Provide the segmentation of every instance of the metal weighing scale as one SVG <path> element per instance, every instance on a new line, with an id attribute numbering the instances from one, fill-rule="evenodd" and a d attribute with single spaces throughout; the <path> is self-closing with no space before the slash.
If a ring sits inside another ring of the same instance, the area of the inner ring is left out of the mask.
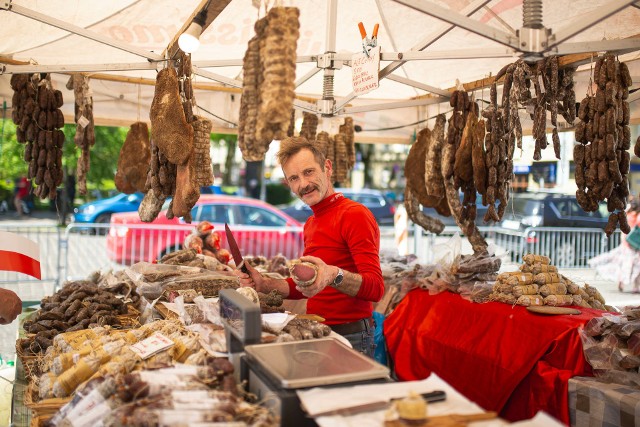
<path id="1" fill-rule="evenodd" d="M 236 353 L 234 359 L 240 358 L 240 381 L 248 381 L 248 391 L 256 395 L 259 401 L 280 417 L 282 426 L 316 426 L 314 420 L 308 417 L 301 407 L 296 390 L 315 387 L 342 386 L 380 382 L 391 382 L 388 368 L 352 349 L 332 338 L 265 344 L 260 344 L 261 328 L 260 309 L 234 290 L 220 290 L 220 310 L 226 330 L 227 344 L 230 353 Z"/>

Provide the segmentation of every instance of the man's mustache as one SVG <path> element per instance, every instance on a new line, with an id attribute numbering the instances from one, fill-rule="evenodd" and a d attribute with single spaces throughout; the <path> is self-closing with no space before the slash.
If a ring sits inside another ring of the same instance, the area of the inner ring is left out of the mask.
<path id="1" fill-rule="evenodd" d="M 300 190 L 299 193 L 300 196 L 304 196 L 306 194 L 311 192 L 316 189 L 316 187 L 312 185 L 310 185 Z"/>

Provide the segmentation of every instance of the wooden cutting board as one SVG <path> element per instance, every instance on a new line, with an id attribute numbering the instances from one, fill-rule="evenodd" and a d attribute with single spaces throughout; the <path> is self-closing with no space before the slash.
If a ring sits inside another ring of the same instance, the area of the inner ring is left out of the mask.
<path id="1" fill-rule="evenodd" d="M 555 315 L 566 314 L 574 315 L 581 314 L 581 311 L 573 308 L 564 307 L 546 306 L 528 306 L 527 310 L 534 313 L 539 314 Z"/>
<path id="2" fill-rule="evenodd" d="M 324 318 L 315 314 L 299 314 L 295 316 L 300 319 L 304 319 L 313 320 L 321 323 L 322 322 L 326 321 L 325 320 Z"/>
<path id="3" fill-rule="evenodd" d="M 399 420 L 385 421 L 385 427 L 406 427 L 410 426 L 415 427 L 462 427 L 466 426 L 470 423 L 477 421 L 483 421 L 497 418 L 497 412 L 484 412 L 486 413 L 469 414 L 465 415 L 461 414 L 451 414 L 440 416 L 427 417 L 424 421 L 409 421 Z"/>

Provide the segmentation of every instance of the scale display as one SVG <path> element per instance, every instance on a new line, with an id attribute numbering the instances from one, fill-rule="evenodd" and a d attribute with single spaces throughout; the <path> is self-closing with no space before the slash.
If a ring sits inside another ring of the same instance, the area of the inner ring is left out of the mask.
<path id="1" fill-rule="evenodd" d="M 256 344 L 260 343 L 262 331 L 260 308 L 254 304 L 242 295 L 232 289 L 222 289 L 219 294 L 219 300 L 220 316 L 225 327 L 228 351 L 232 353 L 242 352 L 244 345 Z"/>

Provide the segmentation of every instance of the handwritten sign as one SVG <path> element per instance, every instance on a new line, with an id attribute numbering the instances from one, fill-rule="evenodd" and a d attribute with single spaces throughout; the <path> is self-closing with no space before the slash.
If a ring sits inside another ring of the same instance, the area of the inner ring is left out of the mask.
<path id="1" fill-rule="evenodd" d="M 380 61 L 380 46 L 376 46 L 369 51 L 369 57 L 364 53 L 356 54 L 352 56 L 352 81 L 354 93 L 357 95 L 363 95 L 379 87 L 379 81 L 378 77 Z"/>

